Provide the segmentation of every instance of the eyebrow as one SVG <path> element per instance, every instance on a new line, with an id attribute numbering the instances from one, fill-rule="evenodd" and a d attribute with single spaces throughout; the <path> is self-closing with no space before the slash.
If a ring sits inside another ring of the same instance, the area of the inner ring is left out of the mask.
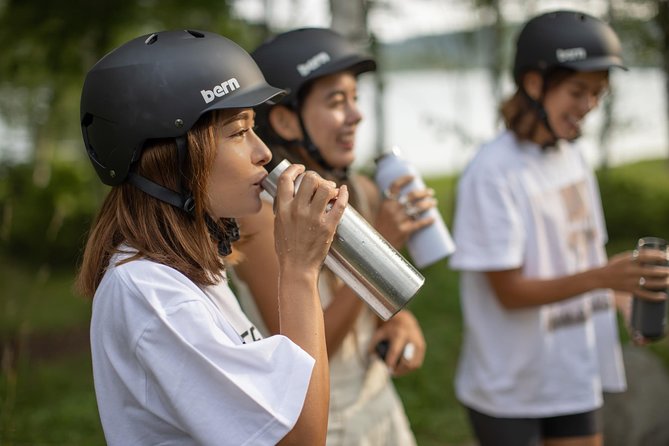
<path id="1" fill-rule="evenodd" d="M 253 116 L 252 112 L 251 112 L 247 110 L 240 112 L 223 121 L 222 124 L 224 126 L 233 122 L 243 120 L 248 120 L 252 118 L 253 118 Z"/>
<path id="2" fill-rule="evenodd" d="M 584 88 L 588 88 L 588 84 L 584 81 L 577 79 L 569 79 L 565 82 L 567 83 Z"/>
<path id="3" fill-rule="evenodd" d="M 590 88 L 590 85 L 585 81 L 577 79 L 570 79 L 565 82 L 567 82 L 582 88 Z M 609 84 L 608 81 L 604 80 L 600 85 L 597 85 L 598 88 L 607 88 Z"/>
<path id="4" fill-rule="evenodd" d="M 330 99 L 338 95 L 342 95 L 345 96 L 347 95 L 347 91 L 343 89 L 338 89 L 331 92 L 330 92 L 326 95 L 326 99 Z M 357 95 L 357 91 L 356 89 L 356 93 Z"/>

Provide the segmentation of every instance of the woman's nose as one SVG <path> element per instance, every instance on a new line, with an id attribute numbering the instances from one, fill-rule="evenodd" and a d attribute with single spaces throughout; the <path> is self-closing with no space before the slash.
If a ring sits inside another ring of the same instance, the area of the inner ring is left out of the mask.
<path id="1" fill-rule="evenodd" d="M 254 164 L 263 166 L 267 164 L 272 158 L 272 153 L 265 143 L 254 133 L 255 140 L 254 143 L 253 156 L 252 160 Z"/>
<path id="2" fill-rule="evenodd" d="M 356 101 L 351 101 L 348 107 L 347 116 L 347 121 L 352 124 L 356 124 L 361 121 L 362 117 L 360 110 Z"/>

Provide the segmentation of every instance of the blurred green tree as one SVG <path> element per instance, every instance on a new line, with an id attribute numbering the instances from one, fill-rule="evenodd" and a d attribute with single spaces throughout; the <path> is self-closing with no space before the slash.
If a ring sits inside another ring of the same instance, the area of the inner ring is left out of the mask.
<path id="1" fill-rule="evenodd" d="M 36 170 L 35 180 L 43 184 L 49 181 L 48 164 L 59 152 L 66 155 L 83 154 L 78 136 L 79 128 L 77 121 L 80 88 L 86 71 L 105 53 L 121 43 L 137 35 L 161 29 L 189 27 L 214 31 L 229 36 L 243 44 L 251 40 L 242 23 L 231 18 L 229 2 L 218 0 L 192 0 L 188 2 L 173 0 L 100 0 L 93 3 L 82 0 L 55 2 L 47 0 L 0 0 L 0 45 L 3 49 L 0 59 L 0 118 L 11 125 L 26 128 Z"/>
<path id="2" fill-rule="evenodd" d="M 27 139 L 20 144 L 28 148 L 23 166 L 3 159 L 2 148 L 11 145 L 12 141 L 0 141 L 0 251 L 15 258 L 23 258 L 37 264 L 60 262 L 76 258 L 83 234 L 105 188 L 97 180 L 88 165 L 80 135 L 79 114 L 79 99 L 85 73 L 105 53 L 135 36 L 165 29 L 199 29 L 213 31 L 228 36 L 247 48 L 257 44 L 262 37 L 255 29 L 232 17 L 230 2 L 219 0 L 192 0 L 185 2 L 174 0 L 99 0 L 93 3 L 81 0 L 57 2 L 46 0 L 0 0 L 0 123 L 12 128 L 23 129 Z"/>

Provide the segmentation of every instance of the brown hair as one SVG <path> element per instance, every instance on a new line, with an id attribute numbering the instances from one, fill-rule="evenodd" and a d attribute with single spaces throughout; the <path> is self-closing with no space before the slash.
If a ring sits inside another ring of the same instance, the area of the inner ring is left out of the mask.
<path id="1" fill-rule="evenodd" d="M 121 245 L 127 245 L 138 252 L 123 262 L 144 258 L 167 265 L 179 271 L 198 285 L 210 285 L 222 280 L 225 265 L 217 249 L 217 243 L 211 236 L 204 217 L 208 213 L 207 184 L 216 149 L 216 123 L 220 122 L 223 114 L 228 115 L 231 111 L 217 111 L 204 115 L 187 134 L 188 154 L 183 167 L 179 166 L 176 144 L 173 139 L 152 140 L 146 143 L 137 166 L 137 172 L 148 179 L 178 192 L 182 185 L 192 193 L 195 203 L 195 209 L 191 215 L 171 205 L 157 199 L 126 183 L 113 187 L 106 197 L 89 233 L 75 285 L 78 292 L 87 297 L 93 296 L 107 268 L 112 255 L 123 251 Z M 218 224 L 223 229 L 223 221 L 219 220 Z"/>
<path id="2" fill-rule="evenodd" d="M 518 139 L 527 141 L 532 140 L 539 128 L 544 124 L 540 116 L 536 107 L 532 104 L 530 98 L 520 85 L 512 96 L 502 103 L 500 110 L 503 119 L 507 129 L 513 131 Z M 563 82 L 575 72 L 561 67 L 548 72 L 543 75 L 543 96 L 550 89 L 555 87 Z M 524 74 L 521 78 L 521 83 L 524 76 Z"/>

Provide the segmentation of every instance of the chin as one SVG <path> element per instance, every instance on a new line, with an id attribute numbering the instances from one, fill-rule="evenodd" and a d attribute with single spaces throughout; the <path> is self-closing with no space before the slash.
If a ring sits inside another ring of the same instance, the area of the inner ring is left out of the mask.
<path id="1" fill-rule="evenodd" d="M 341 155 L 337 159 L 333 160 L 335 162 L 330 163 L 334 168 L 341 169 L 345 169 L 351 166 L 355 159 L 355 157 L 352 151 L 348 152 Z"/>
<path id="2" fill-rule="evenodd" d="M 253 206 L 249 209 L 246 215 L 250 215 L 259 213 L 261 211 L 262 207 L 262 203 L 263 203 L 259 196 L 257 198 L 256 196 L 256 201 Z"/>
<path id="3" fill-rule="evenodd" d="M 573 141 L 577 139 L 582 136 L 582 132 L 579 130 L 571 130 L 566 132 L 562 132 L 562 135 L 559 137 L 568 141 Z"/>

